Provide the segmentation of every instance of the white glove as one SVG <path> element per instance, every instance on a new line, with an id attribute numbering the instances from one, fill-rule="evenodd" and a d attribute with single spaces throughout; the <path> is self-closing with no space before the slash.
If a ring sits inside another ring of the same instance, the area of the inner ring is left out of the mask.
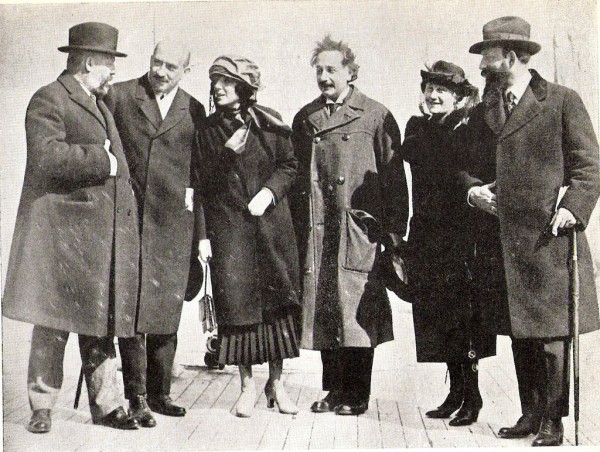
<path id="1" fill-rule="evenodd" d="M 273 194 L 269 188 L 263 187 L 253 198 L 248 205 L 248 209 L 253 216 L 262 216 L 267 208 L 274 202 Z"/>
<path id="2" fill-rule="evenodd" d="M 212 252 L 211 248 L 210 241 L 209 239 L 203 239 L 199 241 L 199 258 L 202 263 L 207 263 L 208 259 L 212 257 Z"/>

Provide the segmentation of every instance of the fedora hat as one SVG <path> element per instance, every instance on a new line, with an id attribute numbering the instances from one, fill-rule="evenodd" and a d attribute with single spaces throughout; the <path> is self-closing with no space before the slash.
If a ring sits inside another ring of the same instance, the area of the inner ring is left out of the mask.
<path id="1" fill-rule="evenodd" d="M 61 52 L 84 51 L 89 51 L 108 54 L 118 57 L 126 57 L 127 55 L 116 50 L 118 38 L 118 30 L 111 26 L 103 23 L 91 22 L 77 24 L 69 29 L 69 45 L 57 48 Z"/>
<path id="2" fill-rule="evenodd" d="M 491 47 L 503 47 L 523 49 L 533 55 L 539 52 L 541 48 L 539 44 L 530 40 L 530 24 L 522 18 L 514 16 L 505 16 L 493 20 L 487 23 L 483 27 L 483 41 L 477 43 L 471 46 L 469 50 L 470 53 L 479 54 L 485 49 Z"/>
<path id="3" fill-rule="evenodd" d="M 460 66 L 441 60 L 434 63 L 428 71 L 421 70 L 421 75 L 422 79 L 421 86 L 421 91 L 424 92 L 427 82 L 431 82 L 444 86 L 453 91 L 457 94 L 463 96 L 468 96 L 475 95 L 479 90 L 466 79 L 464 71 Z"/>
<path id="4" fill-rule="evenodd" d="M 244 57 L 233 55 L 222 55 L 215 60 L 209 69 L 209 78 L 212 78 L 216 75 L 222 75 L 244 83 L 256 91 L 262 88 L 259 68 L 256 63 Z"/>

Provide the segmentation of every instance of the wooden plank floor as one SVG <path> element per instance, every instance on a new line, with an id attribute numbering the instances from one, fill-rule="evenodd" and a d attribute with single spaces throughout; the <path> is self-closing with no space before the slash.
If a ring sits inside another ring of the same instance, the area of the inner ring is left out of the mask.
<path id="1" fill-rule="evenodd" d="M 498 356 L 481 361 L 480 383 L 484 404 L 477 423 L 467 427 L 450 427 L 447 420 L 428 419 L 424 413 L 442 402 L 448 389 L 443 364 L 416 364 L 412 319 L 409 305 L 397 299 L 392 299 L 396 341 L 381 346 L 376 350 L 370 408 L 363 416 L 345 417 L 328 414 L 313 414 L 309 409 L 311 403 L 324 394 L 320 389 L 321 368 L 319 353 L 302 350 L 300 358 L 285 362 L 284 373 L 286 388 L 301 410 L 296 416 L 283 415 L 267 407 L 263 389 L 268 376 L 267 365 L 256 366 L 257 398 L 253 416 L 249 419 L 236 418 L 233 413 L 239 393 L 239 379 L 235 368 L 229 367 L 223 370 L 207 370 L 203 362 L 204 340 L 199 330 L 197 306 L 186 303 L 179 335 L 177 377 L 173 378 L 172 397 L 189 410 L 184 418 L 173 418 L 157 415 L 158 427 L 133 431 L 119 431 L 91 424 L 85 388 L 78 411 L 72 408 L 80 361 L 75 338 L 71 338 L 67 346 L 64 386 L 53 414 L 53 428 L 49 434 L 35 435 L 25 430 L 30 414 L 26 393 L 26 376 L 31 330 L 30 325 L 3 319 L 3 444 L 6 451 L 175 451 L 261 449 L 280 450 L 339 449 L 527 447 L 532 439 L 506 440 L 497 438 L 496 433 L 500 427 L 514 424 L 520 413 L 509 339 L 502 337 L 498 338 Z M 580 445 L 600 446 L 600 332 L 582 336 Z M 574 422 L 572 416 L 565 419 L 565 445 L 574 445 Z"/>

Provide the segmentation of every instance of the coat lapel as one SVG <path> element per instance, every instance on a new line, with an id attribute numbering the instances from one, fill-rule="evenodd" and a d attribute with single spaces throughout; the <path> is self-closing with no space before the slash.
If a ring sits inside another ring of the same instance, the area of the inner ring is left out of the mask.
<path id="1" fill-rule="evenodd" d="M 317 134 L 321 134 L 333 129 L 340 127 L 353 121 L 361 116 L 364 110 L 365 97 L 357 88 L 353 87 L 351 93 L 348 98 L 344 103 L 333 115 L 329 116 L 325 111 L 325 103 L 322 97 L 313 102 L 314 108 L 309 109 L 308 120 L 313 126 Z"/>
<path id="2" fill-rule="evenodd" d="M 541 101 L 545 99 L 547 92 L 547 83 L 536 71 L 531 71 L 533 77 L 522 98 L 512 112 L 501 133 L 499 138 L 503 139 L 514 133 L 528 123 L 539 114 L 542 109 Z"/>
<path id="3" fill-rule="evenodd" d="M 81 106 L 96 118 L 105 129 L 107 127 L 103 116 L 97 106 L 89 95 L 84 90 L 76 79 L 71 75 L 65 72 L 59 76 L 58 80 L 65 88 L 68 91 L 70 99 Z"/>
<path id="4" fill-rule="evenodd" d="M 189 101 L 190 97 L 182 89 L 178 89 L 170 108 L 166 116 L 160 125 L 157 132 L 157 136 L 163 134 L 175 126 L 185 118 L 189 109 Z"/>
<path id="5" fill-rule="evenodd" d="M 153 127 L 158 130 L 162 122 L 162 118 L 156 101 L 153 94 L 147 78 L 147 73 L 139 79 L 139 82 L 135 96 L 141 111 Z"/>

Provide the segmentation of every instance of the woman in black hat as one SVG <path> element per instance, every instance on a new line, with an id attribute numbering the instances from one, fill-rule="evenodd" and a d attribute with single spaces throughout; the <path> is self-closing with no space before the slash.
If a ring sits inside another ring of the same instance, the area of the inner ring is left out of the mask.
<path id="1" fill-rule="evenodd" d="M 286 194 L 296 176 L 297 163 L 290 139 L 291 129 L 284 124 L 276 111 L 256 105 L 256 93 L 260 86 L 260 73 L 255 63 L 243 57 L 225 55 L 216 59 L 209 71 L 211 82 L 211 97 L 216 108 L 198 132 L 200 155 L 199 167 L 204 187 L 200 187 L 208 237 L 212 247 L 213 291 L 220 340 L 219 363 L 239 365 L 242 392 L 236 407 L 236 416 L 249 417 L 257 400 L 251 365 L 269 362 L 269 379 L 264 389 L 269 408 L 276 403 L 281 413 L 296 414 L 299 410 L 286 393 L 281 380 L 283 359 L 299 356 L 299 331 L 297 321 L 300 310 L 298 255 Z"/>
<path id="2" fill-rule="evenodd" d="M 473 246 L 465 227 L 469 214 L 464 199 L 459 199 L 458 190 L 454 189 L 454 177 L 451 169 L 457 161 L 469 112 L 478 101 L 478 90 L 468 82 L 462 69 L 456 65 L 439 60 L 427 71 L 421 71 L 424 100 L 420 107 L 423 115 L 411 117 L 406 126 L 405 138 L 401 150 L 402 157 L 411 166 L 413 211 L 408 242 L 407 259 L 418 362 L 447 362 L 450 379 L 450 392 L 445 401 L 436 409 L 425 413 L 430 418 L 447 418 L 458 409 L 457 415 L 450 422 L 451 426 L 468 425 L 477 420 L 482 401 L 478 386 L 477 359 L 495 354 L 495 336 L 486 336 L 480 333 L 480 314 L 471 295 L 469 261 L 472 256 Z"/>

